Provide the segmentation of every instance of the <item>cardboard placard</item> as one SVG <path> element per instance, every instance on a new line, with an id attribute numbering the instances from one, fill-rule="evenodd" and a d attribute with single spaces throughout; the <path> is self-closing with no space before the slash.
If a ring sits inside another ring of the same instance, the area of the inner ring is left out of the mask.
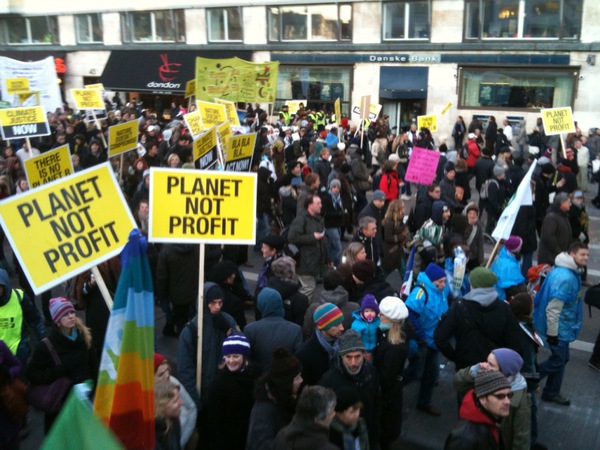
<path id="1" fill-rule="evenodd" d="M 6 85 L 6 89 L 8 94 L 12 94 L 20 92 L 28 91 L 30 90 L 29 79 L 27 78 L 7 78 L 5 81 Z"/>
<path id="2" fill-rule="evenodd" d="M 136 149 L 138 144 L 139 124 L 139 120 L 130 121 L 115 125 L 109 127 L 108 140 L 108 152 L 110 157 L 132 150 Z"/>
<path id="3" fill-rule="evenodd" d="M 101 91 L 97 89 L 71 89 L 72 96 L 76 105 L 77 109 L 81 110 L 90 109 L 105 109 L 105 105 L 102 96 Z"/>
<path id="4" fill-rule="evenodd" d="M 187 114 L 186 113 L 183 117 L 188 129 L 193 137 L 200 135 L 204 130 L 201 119 L 200 114 L 198 110 L 195 111 Z"/>
<path id="5" fill-rule="evenodd" d="M 201 101 L 197 101 L 197 105 L 198 109 L 204 129 L 208 129 L 214 126 L 217 126 L 227 121 L 227 117 L 226 110 L 224 105 L 210 102 Z"/>
<path id="6" fill-rule="evenodd" d="M 575 132 L 576 130 L 573 118 L 571 106 L 558 108 L 542 109 L 541 111 L 545 134 L 548 136 Z"/>
<path id="7" fill-rule="evenodd" d="M 256 142 L 256 134 L 247 134 L 245 135 L 236 135 L 230 137 L 227 147 L 227 152 L 225 158 L 225 170 L 227 171 L 248 172 L 251 168 L 251 162 Z"/>
<path id="8" fill-rule="evenodd" d="M 195 79 L 186 82 L 185 94 L 185 98 L 188 98 L 192 96 L 195 96 L 196 87 L 196 83 Z"/>
<path id="9" fill-rule="evenodd" d="M 378 104 L 372 104 L 370 102 L 369 111 L 368 118 L 371 122 L 376 120 L 379 115 L 380 111 L 381 111 L 382 105 Z M 352 113 L 359 116 L 360 119 L 365 117 L 362 113 L 361 104 L 355 104 L 353 108 Z M 369 98 L 369 103 L 370 101 L 370 96 L 365 96 Z M 362 101 L 365 97 L 361 98 L 361 102 Z"/>
<path id="10" fill-rule="evenodd" d="M 194 140 L 193 147 L 194 161 L 199 160 L 199 165 L 200 169 L 206 169 L 214 164 L 217 160 L 218 156 L 216 155 L 217 139 L 217 130 L 215 126 Z"/>
<path id="11" fill-rule="evenodd" d="M 429 130 L 433 132 L 437 131 L 437 116 L 435 115 L 427 115 L 423 116 L 418 116 L 417 119 L 417 126 L 419 130 L 424 127 L 429 129 Z"/>
<path id="12" fill-rule="evenodd" d="M 67 144 L 51 150 L 33 158 L 27 159 L 24 164 L 29 186 L 35 188 L 53 181 L 70 175 L 74 173 L 69 146 Z"/>
<path id="13" fill-rule="evenodd" d="M 427 185 L 431 184 L 435 180 L 437 168 L 440 156 L 440 152 L 417 147 L 413 147 L 406 173 L 405 180 L 411 182 Z"/>
<path id="14" fill-rule="evenodd" d="M 1 131 L 3 139 L 10 139 L 43 136 L 50 135 L 50 129 L 45 111 L 42 106 L 34 106 L 32 107 L 14 108 L 4 109 L 0 110 L 0 119 Z"/>
<path id="15" fill-rule="evenodd" d="M 239 115 L 238 117 L 237 111 L 236 104 L 231 101 L 215 98 L 214 101 L 217 104 L 221 104 L 225 106 L 227 119 L 232 125 L 236 126 L 240 126 Z"/>

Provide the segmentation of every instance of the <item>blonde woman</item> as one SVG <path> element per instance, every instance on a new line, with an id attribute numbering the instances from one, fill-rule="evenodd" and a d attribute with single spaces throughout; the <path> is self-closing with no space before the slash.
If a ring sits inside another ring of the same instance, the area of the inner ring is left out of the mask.
<path id="1" fill-rule="evenodd" d="M 181 450 L 181 429 L 179 419 L 183 403 L 179 395 L 180 389 L 176 386 L 167 381 L 161 381 L 155 385 L 155 433 L 156 437 L 155 450 Z"/>

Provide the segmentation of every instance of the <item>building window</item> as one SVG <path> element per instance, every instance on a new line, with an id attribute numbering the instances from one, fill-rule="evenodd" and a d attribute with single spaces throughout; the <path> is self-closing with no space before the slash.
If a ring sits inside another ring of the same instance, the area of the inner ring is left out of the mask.
<path id="1" fill-rule="evenodd" d="M 430 0 L 421 1 L 391 2 L 383 4 L 383 36 L 384 40 L 396 40 L 421 39 L 426 40 L 430 38 Z"/>
<path id="2" fill-rule="evenodd" d="M 340 98 L 342 112 L 349 112 L 349 106 L 352 82 L 352 67 L 317 67 L 295 66 L 280 66 L 278 75 L 276 108 L 280 108 L 287 100 L 306 100 L 305 106 L 310 109 L 317 108 L 324 104 L 329 112 L 333 112 L 336 99 Z"/>
<path id="3" fill-rule="evenodd" d="M 237 7 L 229 8 L 209 9 L 207 10 L 208 34 L 208 39 L 210 42 L 233 41 L 242 41 L 243 39 L 242 13 L 241 8 Z"/>
<path id="4" fill-rule="evenodd" d="M 542 69 L 498 68 L 483 68 L 461 67 L 460 72 L 460 108 L 487 108 L 535 109 L 572 106 L 575 79 L 578 75 L 578 71 L 571 69 L 560 69 L 546 68 Z"/>
<path id="5" fill-rule="evenodd" d="M 124 42 L 185 42 L 185 33 L 184 10 L 164 10 L 162 11 L 150 11 L 128 12 L 124 13 L 122 19 L 122 32 Z"/>
<path id="6" fill-rule="evenodd" d="M 58 29 L 56 17 L 42 16 L 44 17 L 11 17 L 3 18 L 0 22 L 1 35 L 2 43 L 11 44 L 50 44 L 57 43 L 58 37 Z"/>
<path id="7" fill-rule="evenodd" d="M 465 5 L 465 39 L 579 39 L 580 35 L 583 0 L 466 0 Z"/>
<path id="8" fill-rule="evenodd" d="M 334 4 L 313 6 L 296 6 L 273 8 L 269 8 L 268 12 L 269 22 L 269 41 L 328 41 L 351 40 L 352 36 L 351 24 L 352 14 L 352 6 L 347 4 L 333 5 Z"/>
<path id="9" fill-rule="evenodd" d="M 77 43 L 103 43 L 102 32 L 102 22 L 100 14 L 86 14 L 84 15 L 79 15 L 75 16 L 76 31 Z"/>

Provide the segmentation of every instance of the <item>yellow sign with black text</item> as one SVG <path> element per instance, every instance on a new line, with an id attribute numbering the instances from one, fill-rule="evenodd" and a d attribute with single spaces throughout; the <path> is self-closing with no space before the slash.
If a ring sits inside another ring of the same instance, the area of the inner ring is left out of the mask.
<path id="1" fill-rule="evenodd" d="M 138 140 L 139 123 L 138 120 L 133 120 L 109 127 L 109 137 L 108 141 L 109 151 L 109 156 L 114 156 L 137 148 Z"/>
<path id="2" fill-rule="evenodd" d="M 225 106 L 223 105 L 210 102 L 201 101 L 197 101 L 198 110 L 200 114 L 202 125 L 204 129 L 208 129 L 214 126 L 217 126 L 227 121 L 227 116 Z"/>
<path id="3" fill-rule="evenodd" d="M 227 122 L 217 127 L 217 131 L 219 135 L 223 154 L 225 155 L 227 151 L 227 147 L 229 140 L 229 139 L 232 135 L 231 124 Z"/>
<path id="4" fill-rule="evenodd" d="M 8 78 L 5 80 L 6 86 L 6 91 L 8 94 L 12 94 L 16 93 L 30 90 L 29 79 L 27 78 Z"/>
<path id="5" fill-rule="evenodd" d="M 185 97 L 186 98 L 188 98 L 192 96 L 195 96 L 196 87 L 196 83 L 195 79 L 186 82 Z"/>
<path id="6" fill-rule="evenodd" d="M 253 134 L 239 135 L 231 136 L 227 146 L 227 152 L 225 158 L 225 170 L 227 171 L 246 172 L 250 170 L 251 162 L 256 142 L 257 134 Z"/>
<path id="7" fill-rule="evenodd" d="M 195 138 L 193 145 L 194 161 L 199 160 L 200 169 L 206 169 L 212 165 L 217 159 L 216 155 L 213 150 L 217 145 L 217 130 L 215 126 L 196 139 Z"/>
<path id="8" fill-rule="evenodd" d="M 571 107 L 562 107 L 558 108 L 542 109 L 541 111 L 545 134 L 549 136 L 568 133 L 572 133 L 576 131 Z"/>
<path id="9" fill-rule="evenodd" d="M 230 101 L 216 98 L 214 100 L 215 104 L 220 104 L 225 106 L 227 118 L 232 125 L 236 126 L 240 126 L 239 117 L 237 113 L 237 109 L 235 103 Z"/>
<path id="10" fill-rule="evenodd" d="M 29 186 L 35 188 L 61 178 L 71 175 L 74 171 L 68 144 L 51 150 L 33 158 L 27 159 L 24 163 Z"/>
<path id="11" fill-rule="evenodd" d="M 4 109 L 0 109 L 0 119 L 1 131 L 3 139 L 12 139 L 30 137 L 46 136 L 50 134 L 50 129 L 43 106 L 28 107 Z"/>
<path id="12" fill-rule="evenodd" d="M 39 294 L 108 259 L 119 254 L 126 243 L 130 232 L 137 226 L 108 162 L 23 193 L 0 202 L 0 220 L 4 229 L 34 292 Z"/>
<path id="13" fill-rule="evenodd" d="M 201 134 L 204 130 L 201 119 L 200 114 L 198 110 L 195 111 L 187 114 L 186 113 L 183 117 L 186 124 L 192 136 L 197 136 Z"/>
<path id="14" fill-rule="evenodd" d="M 149 238 L 150 242 L 237 244 L 248 245 L 255 243 L 256 187 L 256 174 L 252 173 L 247 174 L 213 171 L 195 171 L 152 167 L 150 174 L 150 197 Z"/>
<path id="15" fill-rule="evenodd" d="M 100 89 L 71 89 L 71 92 L 76 105 L 77 109 L 81 110 L 90 109 L 105 109 L 105 106 Z"/>
<path id="16" fill-rule="evenodd" d="M 435 115 L 429 115 L 425 116 L 418 116 L 417 119 L 417 126 L 419 130 L 424 127 L 429 129 L 429 130 L 433 132 L 437 131 L 437 116 Z"/>

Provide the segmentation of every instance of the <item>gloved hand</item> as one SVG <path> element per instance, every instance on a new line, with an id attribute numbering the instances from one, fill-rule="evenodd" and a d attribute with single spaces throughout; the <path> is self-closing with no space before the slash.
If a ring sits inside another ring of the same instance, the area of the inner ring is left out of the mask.
<path id="1" fill-rule="evenodd" d="M 546 339 L 547 343 L 550 345 L 556 346 L 559 344 L 558 337 L 556 336 L 552 336 L 548 335 Z"/>

